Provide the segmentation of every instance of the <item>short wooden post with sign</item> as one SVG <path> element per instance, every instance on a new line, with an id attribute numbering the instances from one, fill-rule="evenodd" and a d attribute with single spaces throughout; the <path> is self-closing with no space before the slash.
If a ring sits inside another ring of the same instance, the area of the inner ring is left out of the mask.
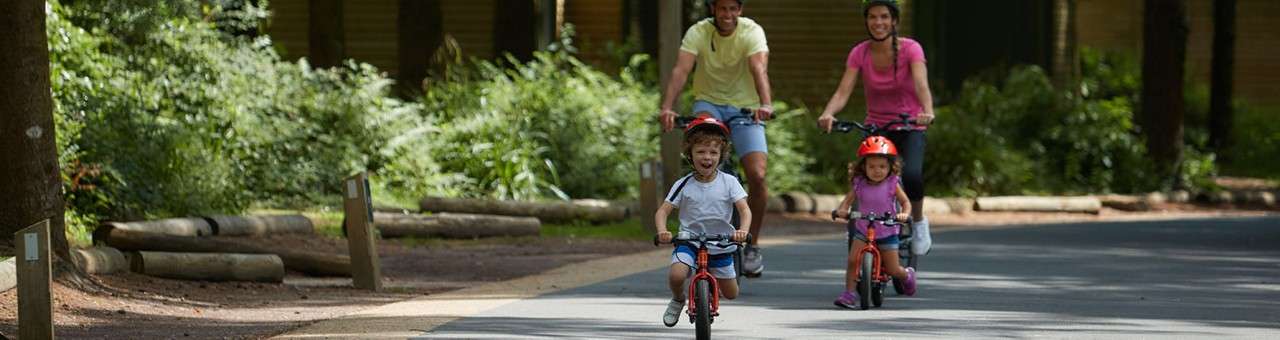
<path id="1" fill-rule="evenodd" d="M 54 339 L 54 333 L 52 315 L 52 302 L 50 290 L 51 276 L 50 223 L 48 219 L 14 233 L 18 259 L 16 259 L 17 279 L 19 339 Z"/>
<path id="2" fill-rule="evenodd" d="M 376 248 L 376 237 L 374 233 L 373 213 L 367 173 L 360 173 L 344 180 L 344 205 L 345 221 L 350 255 L 353 284 L 356 288 L 380 291 L 382 286 L 380 268 L 380 263 Z"/>
<path id="3" fill-rule="evenodd" d="M 664 191 L 661 187 L 662 179 L 662 169 L 661 162 L 657 160 L 650 160 L 640 164 L 640 209 L 639 213 L 641 221 L 641 230 L 650 232 L 654 232 L 654 215 L 662 200 L 662 196 Z"/>

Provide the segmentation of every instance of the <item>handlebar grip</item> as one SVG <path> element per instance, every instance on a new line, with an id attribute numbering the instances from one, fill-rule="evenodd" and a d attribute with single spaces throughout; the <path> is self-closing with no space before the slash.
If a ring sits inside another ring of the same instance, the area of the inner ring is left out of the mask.
<path id="1" fill-rule="evenodd" d="M 654 246 L 656 247 L 660 244 L 658 235 L 655 234 L 653 237 L 652 241 Z"/>

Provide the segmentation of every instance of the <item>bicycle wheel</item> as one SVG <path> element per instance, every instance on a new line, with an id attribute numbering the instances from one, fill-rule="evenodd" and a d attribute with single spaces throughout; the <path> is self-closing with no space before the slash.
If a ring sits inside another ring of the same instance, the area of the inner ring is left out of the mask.
<path id="1" fill-rule="evenodd" d="M 870 299 L 872 292 L 872 273 L 874 262 L 873 255 L 869 252 L 863 254 L 863 259 L 858 281 L 857 288 L 860 296 L 860 308 L 865 310 L 870 308 Z"/>
<path id="2" fill-rule="evenodd" d="M 881 307 L 883 302 L 883 284 L 877 283 L 872 286 L 872 295 L 871 297 L 873 307 Z"/>
<path id="3" fill-rule="evenodd" d="M 700 340 L 706 340 L 710 339 L 710 330 L 711 318 L 708 280 L 698 280 L 696 283 L 696 317 L 695 322 L 696 334 L 696 338 Z"/>
<path id="4" fill-rule="evenodd" d="M 735 272 L 736 272 L 735 281 L 737 283 L 741 286 L 743 278 L 745 274 L 743 268 L 743 254 L 745 246 L 740 246 L 732 253 Z"/>

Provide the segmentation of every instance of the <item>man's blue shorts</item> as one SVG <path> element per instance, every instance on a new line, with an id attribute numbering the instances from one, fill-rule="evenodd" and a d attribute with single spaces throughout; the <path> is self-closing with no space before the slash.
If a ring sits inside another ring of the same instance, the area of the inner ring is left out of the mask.
<path id="1" fill-rule="evenodd" d="M 717 105 L 706 101 L 698 100 L 693 103 L 693 114 L 696 116 L 707 112 L 717 119 L 727 123 L 731 132 L 731 141 L 733 145 L 736 157 L 741 158 L 753 152 L 762 152 L 767 154 L 767 149 L 764 122 L 755 123 L 753 116 L 741 113 L 739 108 L 729 105 Z M 729 120 L 743 115 L 746 119 Z"/>

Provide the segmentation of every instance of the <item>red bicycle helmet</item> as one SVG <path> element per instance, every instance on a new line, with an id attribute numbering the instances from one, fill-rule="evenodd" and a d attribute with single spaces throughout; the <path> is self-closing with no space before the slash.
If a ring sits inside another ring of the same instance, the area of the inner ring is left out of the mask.
<path id="1" fill-rule="evenodd" d="M 872 136 L 867 138 L 861 143 L 857 153 L 858 157 L 864 157 L 869 155 L 897 156 L 897 151 L 895 145 L 888 139 L 882 136 Z"/>
<path id="2" fill-rule="evenodd" d="M 706 130 L 713 131 L 722 135 L 727 139 L 729 136 L 729 131 L 728 127 L 717 119 L 709 115 L 704 114 L 697 117 L 686 126 L 685 131 L 685 136 L 686 138 L 695 131 L 702 130 Z"/>

